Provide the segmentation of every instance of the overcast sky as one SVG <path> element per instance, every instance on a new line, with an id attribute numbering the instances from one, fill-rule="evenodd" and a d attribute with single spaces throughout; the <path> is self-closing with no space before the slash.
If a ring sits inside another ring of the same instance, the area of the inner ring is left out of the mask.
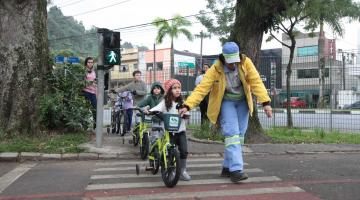
<path id="1" fill-rule="evenodd" d="M 150 22 L 157 17 L 169 19 L 175 14 L 179 14 L 185 16 L 196 14 L 201 10 L 206 8 L 206 0 L 100 0 L 52 0 L 53 5 L 59 6 L 65 16 L 74 16 L 75 19 L 82 22 L 87 30 L 93 26 L 111 29 L 123 28 L 129 26 L 138 25 Z M 127 41 L 137 45 L 144 45 L 152 49 L 157 32 L 156 26 L 148 26 L 140 28 L 133 28 L 124 30 L 120 30 L 122 41 Z M 357 49 L 357 34 L 360 28 L 360 24 L 357 22 L 345 25 L 345 34 L 344 38 L 337 38 L 337 48 L 341 48 L 346 50 Z M 191 42 L 184 37 L 180 37 L 173 42 L 176 50 L 188 50 L 195 53 L 200 53 L 200 39 L 196 39 Z M 205 39 L 203 43 L 203 54 L 217 54 L 221 52 L 221 45 L 217 37 L 213 37 L 210 39 Z M 187 19 L 194 23 L 189 29 L 193 34 L 197 34 L 202 30 L 207 30 L 193 17 Z M 262 49 L 276 48 L 281 48 L 281 45 L 275 41 L 267 43 L 263 42 Z M 165 48 L 170 47 L 170 39 L 166 38 L 163 44 L 158 45 L 157 48 Z M 334 38 L 333 34 L 327 28 L 327 37 Z M 103 9 L 100 8 L 107 7 Z"/>

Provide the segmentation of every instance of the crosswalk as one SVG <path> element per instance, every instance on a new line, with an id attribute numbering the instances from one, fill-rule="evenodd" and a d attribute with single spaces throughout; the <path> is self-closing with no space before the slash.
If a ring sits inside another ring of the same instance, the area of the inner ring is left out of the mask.
<path id="1" fill-rule="evenodd" d="M 121 199 L 215 199 L 237 199 L 241 197 L 243 199 L 295 199 L 290 196 L 303 196 L 307 199 L 318 199 L 312 197 L 301 188 L 287 184 L 281 184 L 281 179 L 276 176 L 267 176 L 263 170 L 255 167 L 251 167 L 248 163 L 245 163 L 245 171 L 249 174 L 249 178 L 239 184 L 233 184 L 229 178 L 220 177 L 221 166 L 222 158 L 192 158 L 188 160 L 188 172 L 192 177 L 192 181 L 179 181 L 175 188 L 166 188 L 161 178 L 160 172 L 156 175 L 152 175 L 151 172 L 145 171 L 145 168 L 148 163 L 144 161 L 127 160 L 119 161 L 105 161 L 96 163 L 95 167 L 90 178 L 90 182 L 85 189 L 89 193 L 90 199 L 104 200 Z M 141 165 L 140 175 L 136 174 L 135 166 L 137 164 Z M 98 191 L 108 191 L 105 193 Z"/>

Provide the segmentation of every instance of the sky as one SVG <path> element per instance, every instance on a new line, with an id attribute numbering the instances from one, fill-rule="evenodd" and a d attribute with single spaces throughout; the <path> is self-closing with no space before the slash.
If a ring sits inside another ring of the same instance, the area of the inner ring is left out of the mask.
<path id="1" fill-rule="evenodd" d="M 101 28 L 115 29 L 144 24 L 149 23 L 157 17 L 168 19 L 172 18 L 176 14 L 183 16 L 198 14 L 200 10 L 205 10 L 207 0 L 100 0 L 52 0 L 52 4 L 58 6 L 62 11 L 65 16 L 74 16 L 75 19 L 82 22 L 86 29 L 90 29 L 93 26 Z M 146 46 L 152 49 L 157 33 L 156 27 L 152 26 L 148 26 L 140 28 L 120 29 L 122 42 L 130 42 L 135 45 Z M 352 23 L 344 23 L 345 33 L 344 37 L 334 36 L 329 28 L 325 26 L 326 36 L 332 39 L 337 38 L 337 47 L 346 50 L 358 49 L 358 42 L 357 34 L 360 30 L 360 22 L 354 22 Z M 174 41 L 174 48 L 178 50 L 187 50 L 194 53 L 200 53 L 200 38 L 195 38 L 192 42 L 181 36 Z M 221 44 L 216 36 L 211 37 L 203 40 L 203 54 L 208 55 L 221 53 Z M 205 33 L 208 30 L 194 17 L 188 19 L 194 23 L 188 29 L 194 34 L 198 34 L 202 29 Z M 281 48 L 281 44 L 274 40 L 270 42 L 264 42 L 267 37 L 265 34 L 262 49 Z M 156 48 L 170 48 L 170 38 L 166 37 L 162 44 L 158 44 Z"/>

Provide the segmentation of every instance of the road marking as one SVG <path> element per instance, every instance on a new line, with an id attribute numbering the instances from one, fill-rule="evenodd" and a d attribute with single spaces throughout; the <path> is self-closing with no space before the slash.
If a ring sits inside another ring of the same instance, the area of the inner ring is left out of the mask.
<path id="1" fill-rule="evenodd" d="M 142 173 L 138 175 L 134 174 L 115 174 L 97 175 L 93 175 L 92 174 L 91 179 L 95 180 L 102 179 L 109 179 L 128 178 L 138 178 L 136 177 L 142 178 L 151 177 L 155 177 L 160 175 L 160 173 L 159 173 L 156 175 L 152 175 L 151 172 L 146 172 L 148 173 Z M 220 174 L 220 170 L 207 170 L 205 171 L 189 171 L 187 172 L 191 175 L 207 175 Z M 263 170 L 256 168 L 252 168 L 254 169 L 245 169 L 244 171 L 247 173 L 256 173 L 263 172 Z"/>
<path id="2" fill-rule="evenodd" d="M 100 168 L 93 170 L 97 172 L 104 171 L 122 171 L 135 170 L 135 164 L 134 166 L 126 167 L 116 167 L 104 168 Z M 188 163 L 187 168 L 195 168 L 212 167 L 218 167 L 220 170 L 222 166 L 220 163 L 213 163 L 211 164 L 189 164 Z M 244 165 L 247 165 L 245 162 Z"/>
<path id="3" fill-rule="evenodd" d="M 150 162 L 148 161 L 121 161 L 113 162 L 109 161 L 111 162 L 100 162 L 96 163 L 96 166 L 113 166 L 127 164 L 147 164 Z M 188 164 L 189 163 L 198 162 L 203 162 L 207 161 L 211 162 L 215 161 L 222 162 L 223 160 L 223 158 L 207 158 L 195 159 L 191 158 L 193 159 L 187 159 Z"/>
<path id="4" fill-rule="evenodd" d="M 151 199 L 179 199 L 192 198 L 197 197 L 195 198 L 215 197 L 238 196 L 253 195 L 264 194 L 287 193 L 292 193 L 305 192 L 301 188 L 294 186 L 288 187 L 280 187 L 262 188 L 244 189 L 228 190 L 224 190 L 196 192 L 183 192 L 165 193 L 151 194 Z M 96 200 L 119 200 L 126 199 L 141 200 L 145 200 L 149 199 L 149 194 L 145 195 L 131 195 L 125 196 L 107 197 L 93 198 Z"/>
<path id="5" fill-rule="evenodd" d="M 164 183 L 162 181 L 160 182 L 153 182 L 131 183 L 126 183 L 104 184 L 92 184 L 87 186 L 86 190 L 102 190 L 113 189 L 134 188 L 139 188 L 160 187 L 164 187 Z M 212 179 L 192 180 L 187 182 L 183 181 L 178 182 L 177 186 L 192 185 L 196 185 L 217 184 L 232 184 L 232 182 L 228 179 L 220 178 L 222 179 Z M 275 176 L 269 176 L 267 177 L 253 177 L 246 180 L 242 181 L 242 183 L 252 183 L 263 182 L 276 181 L 280 181 L 281 179 Z"/>
<path id="6" fill-rule="evenodd" d="M 15 181 L 32 168 L 37 164 L 20 164 L 20 165 L 16 167 L 16 168 L 5 174 L 1 177 L 0 178 L 0 193 L 1 193 L 9 186 Z"/>

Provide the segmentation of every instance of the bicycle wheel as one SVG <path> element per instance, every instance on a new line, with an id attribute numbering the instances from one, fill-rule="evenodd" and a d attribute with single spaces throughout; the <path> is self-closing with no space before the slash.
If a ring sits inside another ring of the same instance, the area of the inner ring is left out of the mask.
<path id="1" fill-rule="evenodd" d="M 136 124 L 134 129 L 133 132 L 133 145 L 136 146 L 138 145 L 139 141 L 139 124 Z"/>
<path id="2" fill-rule="evenodd" d="M 141 159 L 145 160 L 147 158 L 149 150 L 149 134 L 146 130 L 144 133 L 143 131 L 142 144 L 140 146 L 140 153 Z"/>
<path id="3" fill-rule="evenodd" d="M 152 170 L 151 171 L 153 175 L 157 174 L 160 166 L 160 161 L 159 157 L 160 157 L 159 153 L 158 148 L 156 145 L 153 150 L 150 154 L 151 155 L 154 157 L 154 160 L 150 160 L 149 158 L 150 166 L 151 168 L 152 166 Z"/>
<path id="4" fill-rule="evenodd" d="M 164 182 L 166 186 L 170 188 L 175 186 L 179 180 L 181 168 L 180 170 L 180 157 L 178 152 L 174 147 L 170 147 L 168 150 L 168 155 L 163 155 L 163 158 L 161 164 L 161 171 L 163 182 Z M 165 168 L 164 156 L 166 156 L 166 158 L 167 168 Z"/>

